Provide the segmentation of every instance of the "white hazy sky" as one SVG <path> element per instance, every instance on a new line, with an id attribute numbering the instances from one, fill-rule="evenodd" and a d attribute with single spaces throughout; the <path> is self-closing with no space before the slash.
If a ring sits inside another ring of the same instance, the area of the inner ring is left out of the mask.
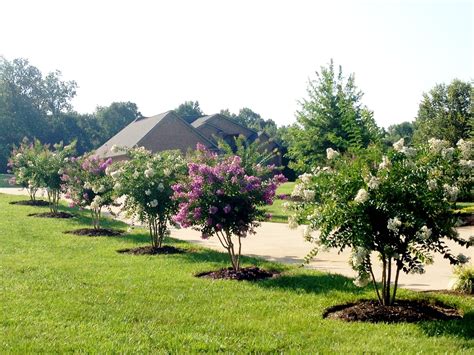
<path id="1" fill-rule="evenodd" d="M 78 81 L 79 89 L 73 105 L 78 112 L 92 112 L 97 105 L 108 105 L 114 101 L 134 101 L 146 117 L 175 108 L 185 100 L 198 100 L 205 113 L 214 113 L 226 107 L 235 112 L 242 107 L 248 107 L 281 125 L 294 122 L 299 100 L 305 96 L 308 79 L 332 58 L 347 73 L 355 72 L 357 85 L 365 94 L 363 102 L 374 111 L 377 122 L 383 126 L 414 119 L 422 93 L 437 83 L 448 82 L 455 78 L 470 81 L 473 77 L 474 49 L 474 1 L 274 1 L 177 0 L 171 1 L 41 1 L 1 0 L 0 41 L 0 54 L 11 60 L 18 57 L 27 58 L 44 73 L 57 69 L 63 71 L 63 78 Z"/>

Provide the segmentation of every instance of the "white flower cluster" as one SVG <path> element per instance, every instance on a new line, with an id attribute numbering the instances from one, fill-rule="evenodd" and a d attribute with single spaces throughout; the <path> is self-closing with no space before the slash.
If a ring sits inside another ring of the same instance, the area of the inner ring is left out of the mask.
<path id="1" fill-rule="evenodd" d="M 387 156 L 383 156 L 382 161 L 379 165 L 379 169 L 381 170 L 390 168 L 391 167 L 391 163 L 388 158 Z"/>
<path id="2" fill-rule="evenodd" d="M 473 169 L 474 169 L 474 160 L 469 160 L 461 159 L 459 162 L 460 166 L 463 168 L 464 168 L 469 171 Z"/>
<path id="3" fill-rule="evenodd" d="M 106 189 L 104 185 L 99 185 L 101 186 L 96 187 L 98 186 L 92 186 L 92 191 L 96 194 L 105 192 Z"/>
<path id="4" fill-rule="evenodd" d="M 455 149 L 452 147 L 448 147 L 450 148 L 442 148 L 441 153 L 442 157 L 448 160 L 452 160 L 454 156 Z"/>
<path id="5" fill-rule="evenodd" d="M 471 141 L 466 141 L 462 139 L 460 139 L 456 144 L 459 149 L 461 153 L 461 156 L 465 159 L 470 159 L 471 157 L 473 145 L 473 142 Z"/>
<path id="6" fill-rule="evenodd" d="M 303 195 L 303 191 L 305 187 L 304 184 L 300 183 L 301 184 L 295 184 L 294 188 L 291 194 L 292 197 L 302 197 Z"/>
<path id="7" fill-rule="evenodd" d="M 158 206 L 158 202 L 155 198 L 154 200 L 152 200 L 149 204 L 150 207 L 154 208 Z"/>
<path id="8" fill-rule="evenodd" d="M 430 149 L 431 152 L 437 154 L 441 152 L 443 148 L 445 148 L 450 144 L 446 141 L 434 138 L 432 138 L 428 140 L 428 141 Z"/>
<path id="9" fill-rule="evenodd" d="M 150 167 L 148 168 L 144 171 L 144 174 L 146 178 L 151 178 L 155 175 L 155 171 Z"/>
<path id="10" fill-rule="evenodd" d="M 432 230 L 425 225 L 420 229 L 419 234 L 419 236 L 424 240 L 426 240 L 430 238 L 432 234 Z"/>
<path id="11" fill-rule="evenodd" d="M 443 187 L 445 193 L 445 197 L 450 201 L 452 202 L 456 201 L 459 192 L 459 188 L 458 187 L 454 185 L 444 184 Z"/>
<path id="12" fill-rule="evenodd" d="M 401 152 L 404 147 L 404 138 L 401 138 L 401 139 L 394 143 L 393 142 L 393 147 L 395 151 Z"/>
<path id="13" fill-rule="evenodd" d="M 306 184 L 310 182 L 313 175 L 308 173 L 305 173 L 301 175 L 300 174 L 299 179 L 300 179 L 302 183 Z"/>
<path id="14" fill-rule="evenodd" d="M 331 160 L 335 158 L 341 154 L 337 151 L 331 148 L 327 148 L 326 151 L 327 159 L 330 160 Z"/>
<path id="15" fill-rule="evenodd" d="M 356 249 L 353 249 L 351 257 L 351 263 L 354 268 L 358 268 L 367 258 L 370 254 L 369 250 L 365 248 L 361 247 L 357 247 Z"/>
<path id="16" fill-rule="evenodd" d="M 368 183 L 368 188 L 372 190 L 377 190 L 380 184 L 380 179 L 376 178 L 378 177 L 371 176 L 371 177 Z"/>
<path id="17" fill-rule="evenodd" d="M 361 204 L 367 201 L 369 197 L 369 196 L 368 192 L 364 189 L 359 189 L 355 198 L 354 199 L 355 202 Z"/>
<path id="18" fill-rule="evenodd" d="M 314 200 L 315 195 L 315 191 L 308 189 L 302 190 L 303 198 L 305 201 L 310 201 Z"/>
<path id="19" fill-rule="evenodd" d="M 387 225 L 387 229 L 397 235 L 402 224 L 401 220 L 397 217 L 393 218 L 390 218 L 388 221 Z"/>
<path id="20" fill-rule="evenodd" d="M 103 202 L 102 198 L 98 195 L 96 196 L 95 196 L 90 205 L 91 208 L 93 209 L 97 209 L 101 207 Z"/>

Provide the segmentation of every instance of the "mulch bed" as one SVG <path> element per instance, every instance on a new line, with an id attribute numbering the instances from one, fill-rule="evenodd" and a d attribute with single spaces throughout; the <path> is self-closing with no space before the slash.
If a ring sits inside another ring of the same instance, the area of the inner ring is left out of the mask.
<path id="1" fill-rule="evenodd" d="M 71 234 L 83 236 L 97 237 L 98 236 L 120 236 L 125 233 L 123 232 L 125 231 L 106 228 L 101 228 L 97 229 L 91 228 L 84 228 L 80 229 L 63 232 L 66 234 Z"/>
<path id="2" fill-rule="evenodd" d="M 51 212 L 45 212 L 43 213 L 35 213 L 29 214 L 27 215 L 32 217 L 49 218 L 54 218 L 65 219 L 72 218 L 75 216 L 71 214 L 66 212 L 56 212 L 58 213 Z"/>
<path id="3" fill-rule="evenodd" d="M 456 309 L 438 302 L 433 304 L 426 301 L 408 300 L 400 300 L 391 306 L 381 306 L 377 301 L 369 300 L 363 300 L 356 303 L 352 303 L 330 307 L 323 314 L 323 318 L 336 319 L 347 321 L 360 321 L 376 323 L 381 322 L 393 323 L 404 322 L 412 323 L 422 321 L 445 320 L 461 319 L 462 315 Z"/>
<path id="4" fill-rule="evenodd" d="M 237 272 L 230 268 L 226 268 L 214 271 L 204 272 L 194 275 L 197 277 L 201 277 L 215 279 L 225 279 L 236 280 L 240 281 L 243 280 L 250 281 L 254 281 L 266 279 L 271 278 L 278 274 L 278 272 L 272 272 L 264 270 L 254 266 L 250 267 L 242 268 Z"/>
<path id="5" fill-rule="evenodd" d="M 15 201 L 9 202 L 9 204 L 14 205 L 35 206 L 48 206 L 49 204 L 50 203 L 44 200 L 22 200 L 20 201 Z"/>
<path id="6" fill-rule="evenodd" d="M 163 246 L 159 248 L 155 248 L 151 246 L 143 246 L 145 247 L 130 248 L 117 250 L 118 253 L 126 254 L 139 255 L 157 255 L 176 254 L 180 254 L 185 253 L 185 250 L 171 246 Z"/>

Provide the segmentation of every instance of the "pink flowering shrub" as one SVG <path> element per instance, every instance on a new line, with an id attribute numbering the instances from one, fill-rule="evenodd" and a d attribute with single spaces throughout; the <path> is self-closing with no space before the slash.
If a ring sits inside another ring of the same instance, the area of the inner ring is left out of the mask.
<path id="1" fill-rule="evenodd" d="M 203 238 L 216 236 L 229 255 L 234 270 L 238 271 L 240 267 L 241 247 L 242 238 L 254 233 L 260 221 L 266 220 L 266 214 L 260 207 L 266 205 L 271 205 L 278 185 L 286 181 L 284 175 L 277 175 L 270 179 L 263 180 L 255 176 L 247 175 L 238 156 L 229 157 L 219 160 L 218 155 L 206 151 L 203 147 L 197 146 L 201 156 L 194 162 L 188 163 L 188 179 L 183 183 L 179 183 L 173 186 L 174 198 L 180 202 L 179 211 L 173 219 L 183 227 L 193 227 L 201 232 Z"/>
<path id="2" fill-rule="evenodd" d="M 66 198 L 72 199 L 71 207 L 78 206 L 81 208 L 89 208 L 91 215 L 94 229 L 99 229 L 102 209 L 112 203 L 113 187 L 113 180 L 108 174 L 108 169 L 112 162 L 110 158 L 105 160 L 95 156 L 86 156 L 79 158 L 70 158 L 70 166 L 62 171 L 61 179 L 63 183 L 63 189 L 66 193 Z"/>

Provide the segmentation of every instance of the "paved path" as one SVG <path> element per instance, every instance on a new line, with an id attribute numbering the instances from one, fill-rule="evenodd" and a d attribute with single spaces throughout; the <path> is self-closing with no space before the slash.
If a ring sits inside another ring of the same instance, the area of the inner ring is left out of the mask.
<path id="1" fill-rule="evenodd" d="M 246 255 L 262 257 L 269 260 L 294 264 L 302 264 L 304 256 L 311 250 L 312 245 L 304 240 L 302 236 L 302 227 L 292 231 L 286 224 L 272 223 L 263 223 L 257 230 L 257 234 L 250 236 L 244 240 L 242 253 Z M 400 275 L 400 287 L 418 290 L 431 290 L 446 289 L 452 274 L 452 268 L 448 261 L 444 259 L 439 255 L 435 255 L 435 263 L 426 267 L 426 273 L 422 275 Z M 348 263 L 350 252 L 346 252 L 339 254 L 333 250 L 325 252 L 320 252 L 317 256 L 307 267 L 319 270 L 340 274 L 351 277 L 356 276 Z M 191 229 L 172 229 L 171 236 L 217 250 L 224 251 L 217 239 L 202 240 L 199 233 Z M 474 259 L 474 248 L 468 249 L 450 244 L 454 253 L 462 253 Z M 474 234 L 474 226 L 458 228 L 461 237 L 468 238 Z M 0 189 L 0 193 L 4 193 L 24 195 L 24 191 L 17 189 L 8 188 Z M 380 273 L 380 267 L 375 270 L 376 275 Z M 374 265 L 379 264 L 374 258 Z"/>

